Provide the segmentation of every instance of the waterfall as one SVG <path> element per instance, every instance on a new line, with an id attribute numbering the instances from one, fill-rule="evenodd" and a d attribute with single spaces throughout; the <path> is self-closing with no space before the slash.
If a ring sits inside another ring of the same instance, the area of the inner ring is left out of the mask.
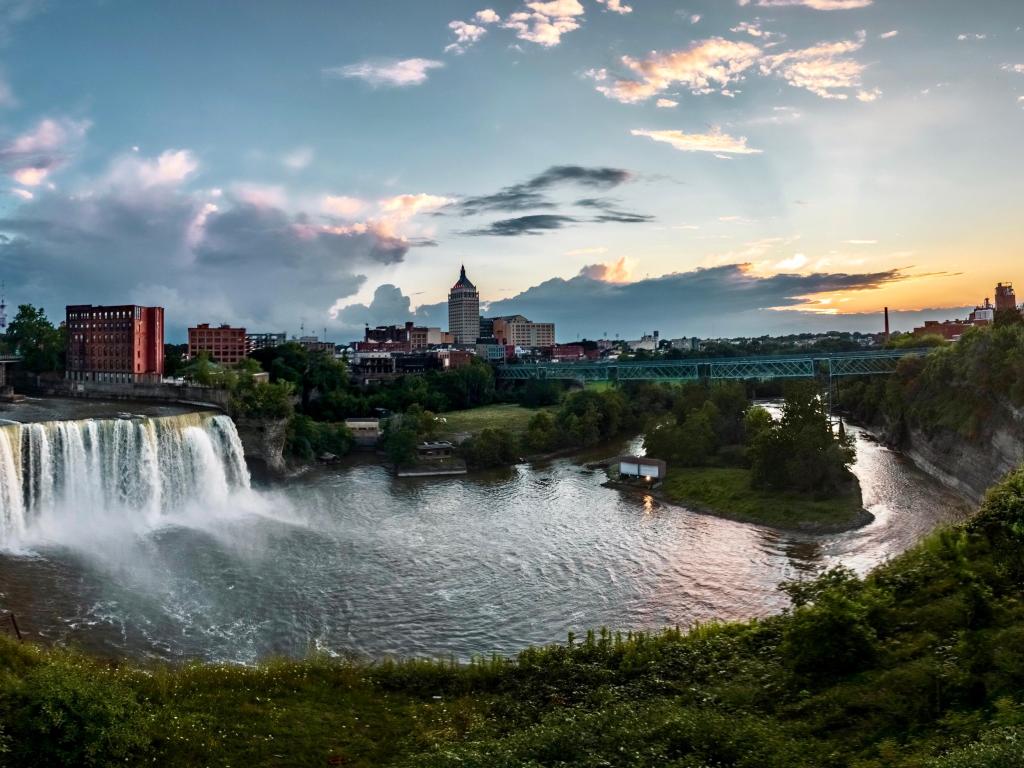
<path id="1" fill-rule="evenodd" d="M 188 504 L 224 504 L 233 492 L 250 487 L 250 479 L 236 427 L 229 417 L 209 412 L 169 417 L 89 420 L 0 425 L 0 545 L 21 536 L 43 517 L 53 526 L 81 525 L 112 513 L 140 517 L 153 521 Z"/>

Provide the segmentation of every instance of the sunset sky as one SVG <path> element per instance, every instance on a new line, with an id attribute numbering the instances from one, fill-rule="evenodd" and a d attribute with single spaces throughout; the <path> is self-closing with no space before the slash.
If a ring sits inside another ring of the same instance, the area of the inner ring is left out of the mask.
<path id="1" fill-rule="evenodd" d="M 897 324 L 954 314 L 991 294 L 996 281 L 1024 281 L 1024 4 L 1018 0 L 489 0 L 278 1 L 0 0 L 0 271 L 10 304 L 34 303 L 61 320 L 65 303 L 153 303 L 165 306 L 172 338 L 196 322 L 243 324 L 253 332 L 326 328 L 334 340 L 351 339 L 365 322 L 447 322 L 441 305 L 463 262 L 493 313 L 517 312 L 558 323 L 559 340 L 606 334 L 725 335 L 834 328 L 876 330 L 883 305 L 898 310 Z"/>

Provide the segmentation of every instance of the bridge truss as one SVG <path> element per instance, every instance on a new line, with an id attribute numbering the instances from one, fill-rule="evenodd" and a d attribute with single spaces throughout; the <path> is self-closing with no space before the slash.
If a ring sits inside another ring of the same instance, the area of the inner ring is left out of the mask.
<path id="1" fill-rule="evenodd" d="M 809 378 L 828 378 L 830 391 L 832 379 L 850 376 L 887 374 L 894 372 L 902 357 L 927 355 L 928 349 L 886 350 L 825 354 L 699 359 L 671 361 L 629 361 L 568 363 L 552 362 L 503 365 L 498 367 L 498 377 L 503 380 L 549 379 L 578 381 L 582 383 L 604 381 L 665 381 L 734 380 L 759 380 Z"/>

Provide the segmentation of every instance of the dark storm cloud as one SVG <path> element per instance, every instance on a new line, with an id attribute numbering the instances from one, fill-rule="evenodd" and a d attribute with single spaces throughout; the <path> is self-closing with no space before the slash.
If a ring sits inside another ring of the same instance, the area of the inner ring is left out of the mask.
<path id="1" fill-rule="evenodd" d="M 584 198 L 576 201 L 575 205 L 581 207 L 595 209 L 602 212 L 589 221 L 595 223 L 647 223 L 655 220 L 654 216 L 625 211 L 616 208 L 616 201 L 603 198 Z"/>
<path id="2" fill-rule="evenodd" d="M 541 192 L 557 186 L 568 184 L 600 189 L 610 189 L 627 182 L 633 178 L 633 174 L 625 169 L 606 167 L 588 167 L 572 165 L 550 167 L 525 182 L 505 187 L 493 194 L 463 198 L 457 205 L 459 212 L 465 215 L 473 215 L 487 211 L 518 211 L 542 208 L 551 208 L 555 205 Z"/>
<path id="3" fill-rule="evenodd" d="M 538 214 L 496 221 L 485 228 L 466 231 L 460 234 L 475 236 L 506 236 L 537 235 L 544 231 L 560 229 L 566 225 L 578 221 L 574 218 L 562 215 L 550 215 Z"/>
<path id="4" fill-rule="evenodd" d="M 487 313 L 495 315 L 521 313 L 534 320 L 556 322 L 559 338 L 575 338 L 576 334 L 592 337 L 619 335 L 623 338 L 633 338 L 656 329 L 667 335 L 726 336 L 777 331 L 797 313 L 803 323 L 820 318 L 825 327 L 835 319 L 803 312 L 779 312 L 776 308 L 796 307 L 805 303 L 801 297 L 820 293 L 869 289 L 906 279 L 898 270 L 859 274 L 778 275 L 767 277 L 754 276 L 741 264 L 678 273 L 629 283 L 608 283 L 583 274 L 569 279 L 553 278 L 514 297 L 490 303 Z"/>

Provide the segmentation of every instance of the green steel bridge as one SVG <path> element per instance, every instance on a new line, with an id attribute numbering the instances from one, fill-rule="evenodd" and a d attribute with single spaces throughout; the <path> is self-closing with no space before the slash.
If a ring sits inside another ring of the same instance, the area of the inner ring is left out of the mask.
<path id="1" fill-rule="evenodd" d="M 643 361 L 571 362 L 549 362 L 500 365 L 496 371 L 501 380 L 555 379 L 582 382 L 652 381 L 759 380 L 807 378 L 833 378 L 850 376 L 894 373 L 900 359 L 910 356 L 923 356 L 929 352 L 929 348 L 916 348 L 836 353 L 811 353 L 794 355 Z"/>

